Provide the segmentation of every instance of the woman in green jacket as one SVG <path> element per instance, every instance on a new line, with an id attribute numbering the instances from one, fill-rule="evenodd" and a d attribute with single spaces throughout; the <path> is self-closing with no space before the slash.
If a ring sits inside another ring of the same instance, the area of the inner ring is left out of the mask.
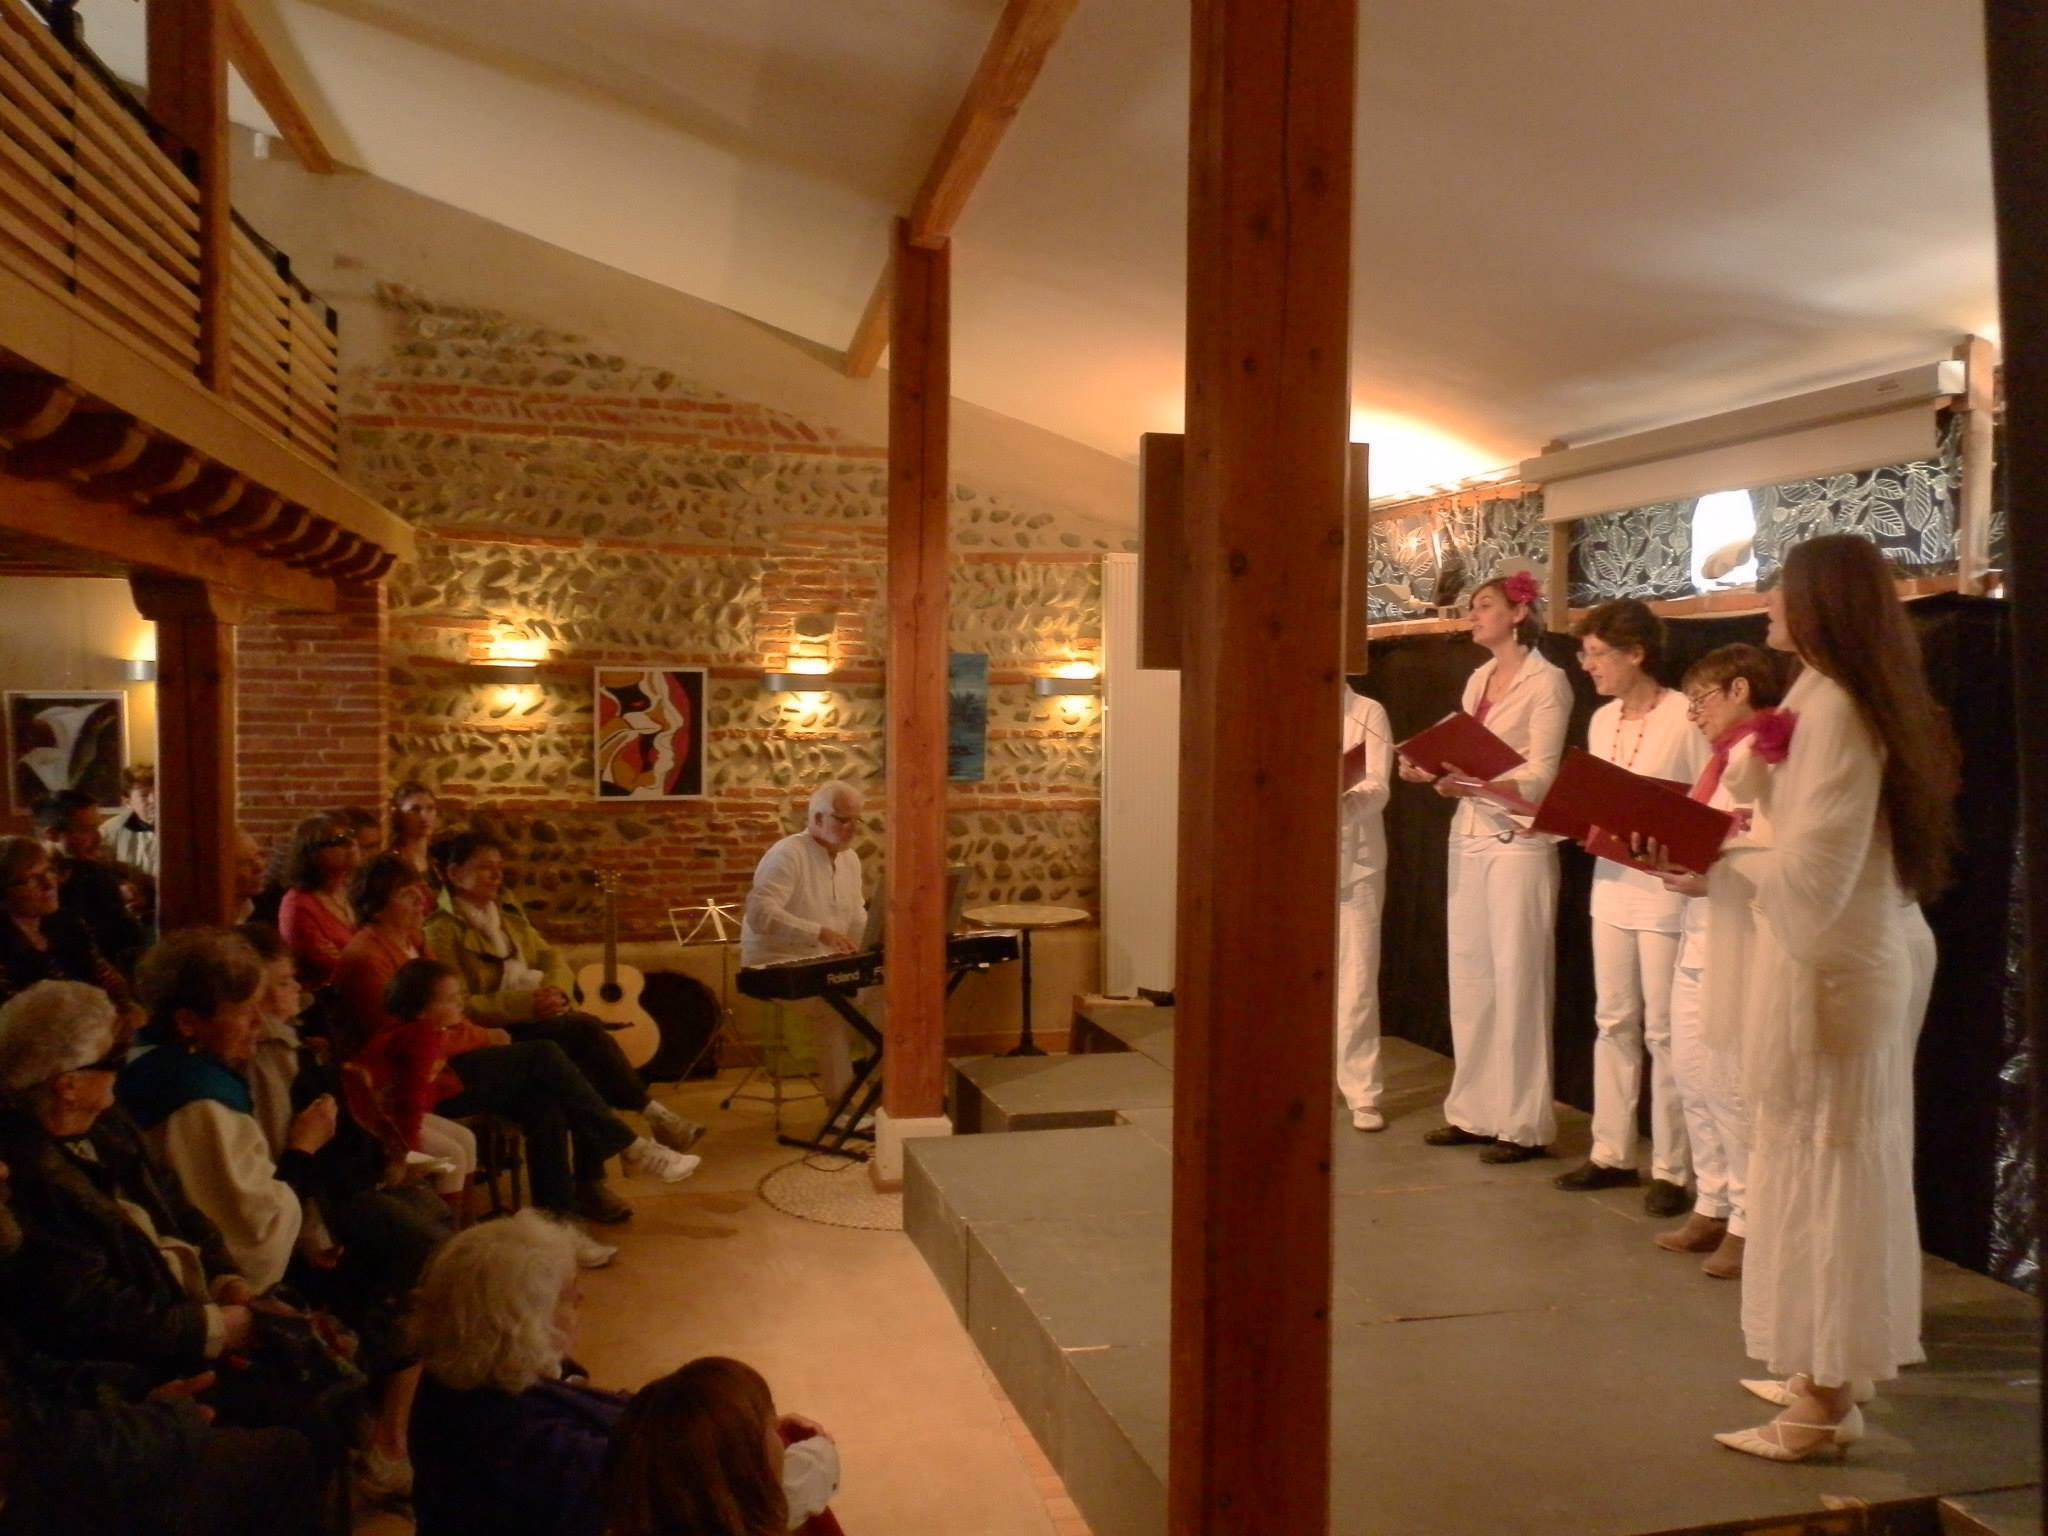
<path id="1" fill-rule="evenodd" d="M 433 852 L 444 882 L 435 909 L 426 919 L 424 937 L 431 956 L 458 971 L 468 992 L 468 1014 L 480 1024 L 506 1029 L 515 1039 L 553 1039 L 612 1108 L 643 1113 L 654 1140 L 678 1152 L 688 1151 L 705 1129 L 651 1098 L 645 1083 L 602 1023 L 574 1006 L 572 974 L 560 952 L 548 944 L 503 887 L 507 849 L 488 832 L 470 830 L 436 842 Z"/>

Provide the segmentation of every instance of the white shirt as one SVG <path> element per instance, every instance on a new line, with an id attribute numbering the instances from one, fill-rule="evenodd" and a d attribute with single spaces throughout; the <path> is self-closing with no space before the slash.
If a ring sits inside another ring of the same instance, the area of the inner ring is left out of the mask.
<path id="1" fill-rule="evenodd" d="M 1555 777 L 1562 756 L 1572 701 L 1572 686 L 1561 669 L 1531 647 L 1504 693 L 1489 708 L 1482 724 L 1525 758 L 1524 763 L 1499 780 L 1528 800 L 1539 803 Z M 1451 825 L 1451 836 L 1496 836 L 1518 825 L 1505 810 L 1480 799 L 1460 798 Z M 1498 662 L 1490 658 L 1469 677 L 1460 703 L 1465 712 L 1476 716 Z"/>
<path id="2" fill-rule="evenodd" d="M 1745 762 L 1752 751 L 1752 741 L 1747 737 L 1733 745 L 1722 778 L 1707 802 L 1713 808 L 1725 811 L 1747 810 L 1750 815 L 1750 829 L 1744 841 L 1752 846 L 1768 846 L 1770 838 L 1751 793 L 1747 801 L 1738 797 L 1731 781 L 1745 778 Z M 1681 929 L 1682 939 L 1678 965 L 1688 970 L 1703 971 L 1707 963 L 1709 924 L 1713 895 L 1686 898 Z M 1746 887 L 1737 895 L 1724 889 L 1723 902 L 1733 902 L 1736 916 L 1746 923 L 1748 898 Z M 1715 879 L 1710 870 L 1710 883 Z"/>
<path id="3" fill-rule="evenodd" d="M 1389 795 L 1393 756 L 1391 726 L 1382 703 L 1354 692 L 1345 686 L 1342 749 L 1346 754 L 1363 745 L 1365 767 L 1363 777 L 1341 796 L 1340 836 L 1341 840 L 1340 880 L 1345 882 L 1386 868 L 1386 847 L 1383 814 Z"/>
<path id="4" fill-rule="evenodd" d="M 1689 721 L 1685 696 L 1679 689 L 1664 689 L 1642 720 L 1623 720 L 1621 700 L 1611 700 L 1596 711 L 1589 724 L 1588 747 L 1590 754 L 1640 775 L 1674 781 L 1691 787 L 1711 754 L 1702 734 Z M 1593 918 L 1619 928 L 1679 933 L 1687 898 L 1668 889 L 1658 877 L 1603 859 L 1595 860 L 1590 908 Z"/>
<path id="5" fill-rule="evenodd" d="M 858 944 L 867 924 L 859 858 L 850 848 L 834 857 L 807 831 L 781 838 L 760 859 L 743 913 L 740 958 L 743 967 L 828 953 L 819 937 L 821 930 L 832 929 Z"/>

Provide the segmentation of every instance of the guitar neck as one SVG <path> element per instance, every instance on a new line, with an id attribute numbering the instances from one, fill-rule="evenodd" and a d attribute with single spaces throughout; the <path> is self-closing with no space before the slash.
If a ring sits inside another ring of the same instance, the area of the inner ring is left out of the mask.
<path id="1" fill-rule="evenodd" d="M 607 989 L 615 988 L 617 980 L 617 937 L 615 884 L 607 882 L 605 889 L 604 928 L 604 984 Z"/>

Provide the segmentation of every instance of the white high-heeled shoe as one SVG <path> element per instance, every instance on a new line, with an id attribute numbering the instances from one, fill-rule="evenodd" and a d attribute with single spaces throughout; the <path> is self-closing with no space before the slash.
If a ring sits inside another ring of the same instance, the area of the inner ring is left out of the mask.
<path id="1" fill-rule="evenodd" d="M 1821 1452 L 1831 1450 L 1839 1457 L 1845 1456 L 1848 1446 L 1863 1438 L 1864 1423 L 1860 1408 L 1852 1407 L 1841 1421 L 1832 1425 L 1784 1420 L 1773 1420 L 1763 1425 L 1733 1432 L 1717 1433 L 1713 1439 L 1731 1449 L 1772 1461 L 1788 1463 L 1803 1461 Z M 1800 1448 L 1789 1446 L 1784 1439 L 1786 1431 L 1823 1431 L 1819 1438 Z"/>
<path id="2" fill-rule="evenodd" d="M 1775 1379 L 1742 1379 L 1739 1384 L 1746 1390 L 1765 1401 L 1781 1407 L 1790 1405 L 1802 1391 L 1793 1383 L 1805 1383 L 1807 1378 L 1797 1375 L 1782 1381 Z M 1852 1381 L 1852 1402 L 1859 1405 L 1870 1402 L 1877 1395 L 1874 1382 L 1863 1380 Z"/>

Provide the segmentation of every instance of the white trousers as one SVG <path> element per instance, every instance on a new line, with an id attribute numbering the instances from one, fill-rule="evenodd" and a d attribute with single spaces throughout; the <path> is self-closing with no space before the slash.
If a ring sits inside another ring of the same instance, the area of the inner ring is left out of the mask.
<path id="1" fill-rule="evenodd" d="M 1745 1192 L 1748 1156 L 1748 1123 L 1740 1088 L 1740 1064 L 1735 1053 L 1713 1050 L 1703 1036 L 1702 971 L 1680 967 L 1675 970 L 1670 1001 L 1672 1067 L 1683 1109 L 1697 1191 L 1695 1210 L 1698 1215 L 1727 1221 L 1732 1235 L 1746 1236 Z"/>
<path id="2" fill-rule="evenodd" d="M 809 1024 L 817 1084 L 828 1105 L 835 1104 L 851 1084 L 854 1074 L 852 1051 L 855 1038 L 854 1031 L 824 998 L 812 997 L 794 1004 Z M 873 1016 L 866 1005 L 872 993 L 861 993 L 855 1004 Z"/>
<path id="3" fill-rule="evenodd" d="M 1592 951 L 1596 986 L 1592 1160 L 1607 1167 L 1636 1167 L 1637 1117 L 1646 1045 L 1651 1065 L 1652 1177 L 1683 1186 L 1691 1177 L 1685 1121 L 1672 1069 L 1670 999 L 1680 937 L 1676 932 L 1621 928 L 1597 919 L 1592 921 Z"/>
<path id="4" fill-rule="evenodd" d="M 1464 1130 L 1525 1145 L 1548 1145 L 1556 1135 L 1551 1034 L 1554 990 L 1555 922 L 1560 869 L 1554 843 L 1523 839 L 1505 845 L 1492 836 L 1452 836 L 1447 879 L 1447 931 L 1449 1002 L 1455 1061 L 1453 1082 L 1444 1107 L 1447 1120 Z"/>
<path id="5" fill-rule="evenodd" d="M 1381 928 L 1386 875 L 1384 869 L 1371 871 L 1340 888 L 1337 920 L 1338 946 L 1335 986 L 1336 1016 L 1336 1080 L 1341 1095 L 1353 1110 L 1377 1108 L 1382 1091 L 1378 986 Z"/>
<path id="6" fill-rule="evenodd" d="M 476 1169 L 478 1160 L 475 1135 L 469 1128 L 455 1121 L 430 1113 L 423 1116 L 419 1137 L 419 1150 L 426 1156 L 446 1159 L 455 1165 L 453 1172 L 436 1176 L 433 1182 L 438 1193 L 455 1194 L 464 1189 Z"/>

